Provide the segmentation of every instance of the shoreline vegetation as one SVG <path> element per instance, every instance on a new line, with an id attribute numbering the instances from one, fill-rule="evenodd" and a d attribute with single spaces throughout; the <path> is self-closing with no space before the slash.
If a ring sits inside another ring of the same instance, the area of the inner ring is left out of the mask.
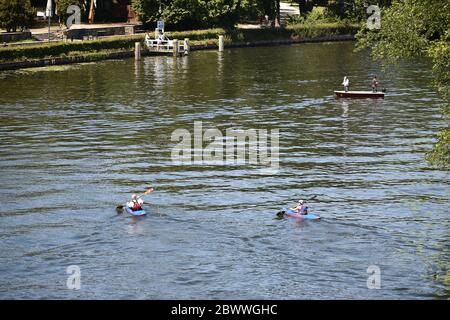
<path id="1" fill-rule="evenodd" d="M 116 36 L 98 39 L 72 42 L 68 41 L 52 42 L 41 42 L 24 46 L 13 46 L 0 48 L 0 70 L 6 70 L 64 64 L 95 61 L 110 59 L 134 57 L 135 42 L 141 42 L 143 50 L 142 55 L 149 55 L 154 54 L 147 51 L 144 44 L 145 33 L 137 35 L 125 36 Z M 357 24 L 338 22 L 333 23 L 307 24 L 293 24 L 283 28 L 245 29 L 236 29 L 229 31 L 219 28 L 201 30 L 165 32 L 170 39 L 177 39 L 182 40 L 189 37 L 190 45 L 192 51 L 217 48 L 219 34 L 224 36 L 225 47 L 267 46 L 276 45 L 284 45 L 296 43 L 354 40 L 354 37 L 361 27 Z"/>

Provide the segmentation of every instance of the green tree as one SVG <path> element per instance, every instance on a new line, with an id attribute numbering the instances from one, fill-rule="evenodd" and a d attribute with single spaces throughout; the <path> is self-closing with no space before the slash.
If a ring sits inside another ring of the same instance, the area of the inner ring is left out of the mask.
<path id="1" fill-rule="evenodd" d="M 31 7 L 30 0 L 0 0 L 0 26 L 4 28 L 9 32 L 16 32 L 19 28 L 19 30 L 23 30 L 24 28 L 28 28 L 32 26 L 36 15 L 36 11 Z"/>
<path id="2" fill-rule="evenodd" d="M 198 0 L 171 0 L 163 9 L 161 13 L 161 19 L 167 22 L 168 25 L 176 26 L 179 29 L 200 28 L 205 26 L 203 19 L 205 12 L 205 8 L 202 8 Z"/>
<path id="3" fill-rule="evenodd" d="M 190 29 L 214 27 L 223 27 L 228 29 L 233 28 L 240 19 L 244 16 L 255 16 L 257 10 L 262 10 L 262 0 L 159 0 L 133 0 L 132 4 L 135 11 L 139 16 L 142 22 L 146 24 L 151 24 L 160 19 L 164 20 L 166 24 L 174 29 Z"/>
<path id="4" fill-rule="evenodd" d="M 390 6 L 392 1 L 390 0 L 379 0 L 371 2 L 366 0 L 355 0 L 351 1 L 345 0 L 328 0 L 327 9 L 330 13 L 336 17 L 343 19 L 348 19 L 354 21 L 361 21 L 366 19 L 367 15 L 367 9 L 369 5 L 374 4 L 378 5 L 381 8 L 385 8 Z"/>
<path id="5" fill-rule="evenodd" d="M 240 0 L 199 0 L 200 6 L 205 9 L 205 15 L 203 19 L 205 25 L 212 27 L 223 27 L 229 29 L 235 27 L 240 18 L 241 8 L 240 4 Z"/>
<path id="6" fill-rule="evenodd" d="M 141 22 L 145 24 L 149 24 L 153 22 L 157 21 L 160 16 L 160 14 L 158 11 L 160 7 L 160 2 L 162 2 L 162 0 L 132 0 L 132 5 L 133 9 L 138 15 Z"/>
<path id="7" fill-rule="evenodd" d="M 312 11 L 314 7 L 315 3 L 315 1 L 311 0 L 297 0 L 297 2 L 299 6 L 299 12 L 301 15 L 305 15 Z"/>
<path id="8" fill-rule="evenodd" d="M 275 19 L 276 8 L 276 4 L 274 0 L 256 0 L 258 1 L 258 5 L 261 9 L 260 10 L 262 11 L 263 15 L 267 15 L 271 21 Z"/>
<path id="9" fill-rule="evenodd" d="M 264 16 L 264 15 L 268 14 L 265 9 L 265 3 L 268 2 L 274 2 L 271 0 L 241 0 L 240 3 L 240 18 L 246 20 L 258 20 Z"/>
<path id="10" fill-rule="evenodd" d="M 444 117 L 448 122 L 450 96 L 449 92 L 450 82 L 450 2 L 438 0 L 394 0 L 391 7 L 381 11 L 381 30 L 369 30 L 364 27 L 357 33 L 358 48 L 371 48 L 372 54 L 376 59 L 389 63 L 394 63 L 399 60 L 425 57 L 431 60 L 437 90 L 446 103 L 442 108 Z M 450 141 L 450 130 L 448 124 L 438 133 L 436 142 L 433 149 L 427 156 L 427 160 L 439 167 L 448 170 L 450 159 L 449 145 Z"/>

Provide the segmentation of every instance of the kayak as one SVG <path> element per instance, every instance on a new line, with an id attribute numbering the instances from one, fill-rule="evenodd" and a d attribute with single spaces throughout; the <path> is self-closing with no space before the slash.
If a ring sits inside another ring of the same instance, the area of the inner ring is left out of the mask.
<path id="1" fill-rule="evenodd" d="M 309 213 L 306 215 L 299 214 L 290 209 L 284 209 L 280 212 L 283 212 L 285 216 L 305 220 L 320 220 L 321 218 L 320 216 L 310 213 Z"/>
<path id="2" fill-rule="evenodd" d="M 335 95 L 339 98 L 384 98 L 385 94 L 384 92 L 361 91 L 360 91 L 334 91 Z"/>
<path id="3" fill-rule="evenodd" d="M 133 216 L 142 216 L 146 215 L 146 211 L 143 209 L 135 211 L 134 211 L 130 208 L 126 206 L 125 207 L 124 206 L 125 210 L 128 214 L 129 214 Z"/>

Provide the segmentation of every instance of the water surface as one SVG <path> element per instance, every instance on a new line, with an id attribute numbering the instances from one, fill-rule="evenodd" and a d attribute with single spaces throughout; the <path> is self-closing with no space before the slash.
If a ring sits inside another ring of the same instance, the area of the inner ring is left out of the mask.
<path id="1" fill-rule="evenodd" d="M 430 84 L 432 77 L 426 64 L 417 62 L 384 71 L 364 53 L 353 53 L 353 43 L 326 43 L 263 48 L 234 49 L 219 53 L 214 51 L 194 52 L 189 56 L 175 60 L 170 57 L 148 57 L 139 62 L 124 60 L 0 73 L 0 106 L 1 110 L 0 145 L 0 298 L 27 299 L 341 299 L 418 299 L 449 298 L 449 186 L 447 173 L 430 168 L 424 159 L 424 153 L 430 150 L 436 130 L 444 125 L 438 110 L 440 103 Z M 171 161 L 172 131 L 182 128 L 193 132 L 194 121 L 202 121 L 205 128 L 217 128 L 224 132 L 228 128 L 280 130 L 280 168 L 277 174 L 261 175 L 257 165 L 178 165 Z M 388 94 L 385 100 L 336 100 L 332 90 L 339 89 L 344 75 L 349 76 L 352 90 L 367 90 L 373 73 L 378 74 Z M 149 215 L 143 219 L 131 219 L 116 213 L 115 206 L 128 198 L 131 192 L 142 192 L 151 184 L 156 191 L 145 198 Z M 322 216 L 322 222 L 301 222 L 274 219 L 278 210 L 313 195 L 319 196 L 309 204 L 310 210 Z M 81 269 L 81 290 L 67 290 L 66 267 L 77 264 Z M 367 289 L 367 267 L 377 265 L 381 271 L 381 290 Z"/>

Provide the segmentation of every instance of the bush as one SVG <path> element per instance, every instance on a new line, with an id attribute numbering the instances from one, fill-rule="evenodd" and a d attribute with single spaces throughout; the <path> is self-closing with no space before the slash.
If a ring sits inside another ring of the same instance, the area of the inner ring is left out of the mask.
<path id="1" fill-rule="evenodd" d="M 288 24 L 309 24 L 314 25 L 328 23 L 337 23 L 341 21 L 339 17 L 335 16 L 328 8 L 322 7 L 315 7 L 309 12 L 295 17 L 291 17 Z"/>
<path id="2" fill-rule="evenodd" d="M 19 28 L 22 32 L 26 28 L 28 28 L 32 26 L 36 15 L 36 11 L 31 7 L 30 0 L 0 0 L 0 26 L 4 28 L 9 32 L 16 32 Z"/>
<path id="3" fill-rule="evenodd" d="M 203 40 L 209 39 L 216 38 L 221 34 L 225 34 L 226 32 L 224 29 L 220 28 L 216 28 L 212 29 L 197 30 L 187 31 L 178 31 L 166 32 L 166 35 L 171 39 L 176 39 L 183 40 L 184 38 L 188 38 L 192 41 Z"/>
<path id="4" fill-rule="evenodd" d="M 356 34 L 360 27 L 356 24 L 349 24 L 341 22 L 336 22 L 334 23 L 325 23 L 314 25 L 305 24 L 301 24 L 289 25 L 286 29 L 290 31 L 293 37 L 298 38 L 312 38 L 329 36 L 342 35 L 352 35 Z"/>
<path id="5" fill-rule="evenodd" d="M 64 55 L 68 55 L 72 52 L 76 51 L 81 52 L 98 52 L 104 50 L 130 50 L 133 48 L 136 41 L 143 41 L 144 36 L 137 36 L 122 38 L 113 38 L 89 41 L 77 42 L 68 42 L 48 43 L 29 46 L 17 47 L 8 47 L 0 49 L 0 61 L 10 61 L 28 59 L 39 59 L 49 57 L 56 57 Z"/>

